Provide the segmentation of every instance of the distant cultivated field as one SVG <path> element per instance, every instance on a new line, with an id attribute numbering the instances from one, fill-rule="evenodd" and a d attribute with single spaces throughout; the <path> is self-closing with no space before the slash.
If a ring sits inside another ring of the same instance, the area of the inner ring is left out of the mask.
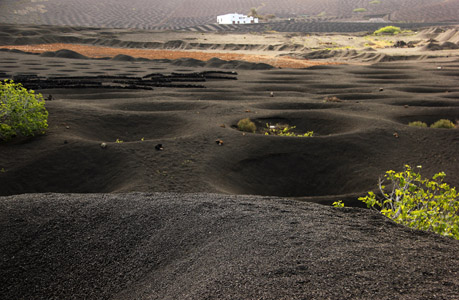
<path id="1" fill-rule="evenodd" d="M 259 14 L 273 14 L 279 17 L 301 17 L 313 19 L 321 18 L 327 20 L 359 20 L 374 16 L 380 16 L 384 15 L 394 21 L 427 22 L 459 21 L 459 0 L 311 0 L 199 0 L 127 0 L 123 1 L 115 0 L 104 0 L 100 1 L 86 0 L 75 1 L 71 0 L 1 0 L 0 5 L 0 22 L 9 23 L 26 23 L 41 24 L 102 27 L 158 29 L 174 29 L 214 23 L 217 15 L 236 12 L 241 13 L 248 13 L 252 7 L 257 8 Z M 364 12 L 354 12 L 355 9 L 364 9 Z"/>

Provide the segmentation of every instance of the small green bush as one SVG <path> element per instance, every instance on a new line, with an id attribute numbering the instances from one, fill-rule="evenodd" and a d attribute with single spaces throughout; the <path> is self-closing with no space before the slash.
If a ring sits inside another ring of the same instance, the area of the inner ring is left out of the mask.
<path id="1" fill-rule="evenodd" d="M 374 4 L 379 4 L 382 2 L 378 0 L 374 0 L 368 3 L 372 4 L 376 5 Z"/>
<path id="2" fill-rule="evenodd" d="M 292 126 L 280 124 L 272 125 L 266 123 L 266 126 L 265 135 L 276 135 L 281 136 L 302 137 L 312 137 L 314 133 L 312 132 L 314 131 L 309 131 L 303 134 L 297 134 L 292 131 L 296 128 L 296 126 Z"/>
<path id="3" fill-rule="evenodd" d="M 250 119 L 246 118 L 245 119 L 241 119 L 237 124 L 238 130 L 246 132 L 250 132 L 254 133 L 256 130 L 256 126 Z"/>
<path id="4" fill-rule="evenodd" d="M 45 107 L 45 102 L 41 94 L 37 94 L 32 90 L 29 91 L 23 87 L 20 83 L 16 84 L 12 81 L 0 82 L 0 140 L 4 140 L 6 141 L 16 136 L 33 136 L 36 134 L 43 134 L 48 127 L 47 121 L 48 117 L 48 113 Z"/>
<path id="5" fill-rule="evenodd" d="M 424 128 L 428 127 L 426 123 L 421 121 L 413 121 L 415 122 L 410 122 L 408 125 L 412 127 L 420 127 Z"/>
<path id="6" fill-rule="evenodd" d="M 379 188 L 382 196 L 378 197 L 373 192 L 369 192 L 366 197 L 360 197 L 359 200 L 364 202 L 369 207 L 380 210 L 382 214 L 392 219 L 398 223 L 412 228 L 434 232 L 441 235 L 452 237 L 459 240 L 459 196 L 454 188 L 443 182 L 446 173 L 441 172 L 434 175 L 431 180 L 422 178 L 420 174 L 413 171 L 409 165 L 405 165 L 405 170 L 397 173 L 391 170 L 386 172 L 384 178 L 379 180 Z M 384 186 L 384 181 L 391 181 L 389 186 Z"/>
<path id="7" fill-rule="evenodd" d="M 364 8 L 356 8 L 352 11 L 355 12 L 365 12 L 368 10 Z"/>
<path id="8" fill-rule="evenodd" d="M 447 119 L 441 119 L 430 125 L 431 128 L 449 128 L 447 129 L 455 128 L 455 124 L 449 120 Z"/>
<path id="9" fill-rule="evenodd" d="M 401 28 L 399 27 L 391 26 L 387 26 L 382 28 L 381 28 L 375 31 L 374 34 L 375 35 L 393 35 L 397 34 L 401 32 Z"/>

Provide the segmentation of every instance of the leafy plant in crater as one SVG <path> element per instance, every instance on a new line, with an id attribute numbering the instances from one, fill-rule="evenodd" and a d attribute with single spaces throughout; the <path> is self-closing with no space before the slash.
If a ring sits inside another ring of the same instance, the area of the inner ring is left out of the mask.
<path id="1" fill-rule="evenodd" d="M 297 134 L 292 131 L 297 127 L 295 126 L 290 126 L 285 124 L 281 124 L 271 125 L 267 122 L 266 125 L 265 135 L 289 136 L 292 137 L 312 137 L 314 133 L 313 131 L 309 131 L 303 134 Z"/>
<path id="2" fill-rule="evenodd" d="M 445 128 L 449 129 L 454 128 L 456 127 L 454 123 L 447 119 L 441 119 L 430 125 L 431 128 Z"/>
<path id="3" fill-rule="evenodd" d="M 244 118 L 246 119 L 241 119 L 237 124 L 238 130 L 246 132 L 250 132 L 255 133 L 256 129 L 256 125 L 248 118 Z"/>
<path id="4" fill-rule="evenodd" d="M 405 165 L 405 170 L 400 172 L 396 172 L 392 170 L 386 172 L 385 177 L 379 180 L 379 188 L 381 195 L 377 196 L 374 192 L 369 192 L 367 196 L 358 198 L 370 207 L 379 210 L 384 215 L 392 219 L 398 223 L 412 228 L 435 232 L 441 235 L 452 237 L 459 239 L 459 201 L 456 189 L 443 182 L 446 175 L 442 172 L 435 174 L 431 180 L 422 178 L 420 174 L 411 169 L 410 165 Z M 384 183 L 387 181 L 391 182 L 387 187 Z"/>
<path id="5" fill-rule="evenodd" d="M 343 202 L 341 201 L 343 200 L 338 200 L 340 201 L 336 201 L 332 203 L 333 206 L 339 208 L 343 208 L 345 206 Z"/>
<path id="6" fill-rule="evenodd" d="M 37 134 L 43 134 L 48 127 L 48 112 L 45 107 L 45 100 L 41 94 L 37 94 L 32 90 L 27 90 L 19 83 L 15 83 L 11 80 L 9 81 L 5 80 L 4 82 L 0 82 L 0 140 L 4 140 L 6 141 L 16 136 L 33 136 Z"/>
<path id="7" fill-rule="evenodd" d="M 408 126 L 415 127 L 420 127 L 424 128 L 428 127 L 426 123 L 421 121 L 412 121 L 414 122 L 410 122 L 408 125 Z"/>

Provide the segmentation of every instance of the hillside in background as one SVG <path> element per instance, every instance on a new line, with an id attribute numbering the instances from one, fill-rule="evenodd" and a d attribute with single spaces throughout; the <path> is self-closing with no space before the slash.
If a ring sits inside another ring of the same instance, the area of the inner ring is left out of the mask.
<path id="1" fill-rule="evenodd" d="M 8 0 L 1 0 L 0 5 L 0 23 L 24 23 L 59 25 L 129 28 L 158 29 L 176 29 L 204 24 L 215 23 L 217 15 L 235 12 L 248 13 L 251 8 L 256 8 L 260 15 L 272 14 L 281 18 L 298 18 L 310 20 L 341 21 L 357 21 L 377 17 L 392 21 L 411 22 L 436 22 L 459 21 L 459 0 L 307 0 L 286 0 L 282 1 L 272 0 L 165 0 L 133 0 L 129 1 L 105 0 L 101 1 L 85 0 L 76 1 L 66 0 L 26 0 L 22 1 Z"/>

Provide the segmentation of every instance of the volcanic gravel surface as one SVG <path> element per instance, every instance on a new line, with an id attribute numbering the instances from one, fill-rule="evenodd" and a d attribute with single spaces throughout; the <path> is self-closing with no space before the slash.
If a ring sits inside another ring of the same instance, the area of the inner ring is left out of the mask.
<path id="1" fill-rule="evenodd" d="M 0 203 L 0 293 L 3 299 L 371 299 L 455 299 L 459 297 L 459 260 L 457 255 L 459 241 L 405 228 L 394 223 L 377 212 L 356 208 L 340 209 L 279 198 L 248 196 L 229 196 L 213 194 L 131 193 L 127 194 L 33 194 L 2 197 Z"/>

